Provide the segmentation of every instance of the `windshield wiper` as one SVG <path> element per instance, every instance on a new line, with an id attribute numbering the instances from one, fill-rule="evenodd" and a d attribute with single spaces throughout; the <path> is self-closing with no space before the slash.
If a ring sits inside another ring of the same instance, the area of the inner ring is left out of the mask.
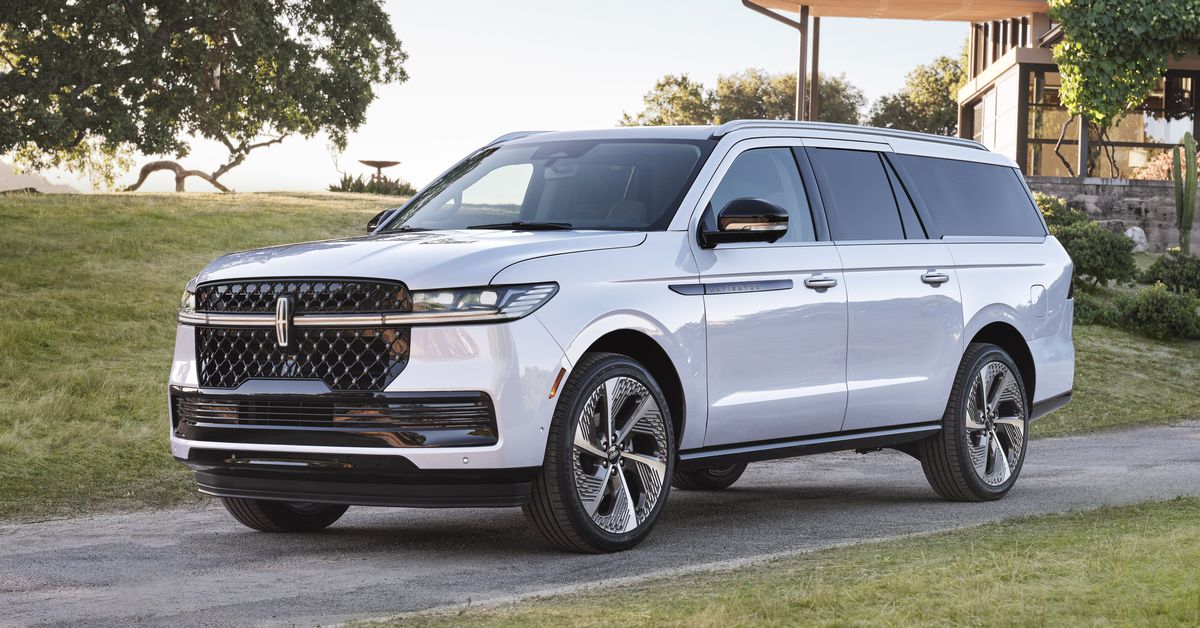
<path id="1" fill-rule="evenodd" d="M 574 227 L 569 223 L 559 222 L 543 222 L 521 221 L 512 221 L 514 222 L 473 225 L 466 228 L 469 229 L 506 229 L 532 231 L 569 230 Z"/>
<path id="2" fill-rule="evenodd" d="M 405 225 L 393 228 L 384 229 L 383 232 L 418 232 L 431 231 L 432 229 L 420 227 L 416 227 Z"/>

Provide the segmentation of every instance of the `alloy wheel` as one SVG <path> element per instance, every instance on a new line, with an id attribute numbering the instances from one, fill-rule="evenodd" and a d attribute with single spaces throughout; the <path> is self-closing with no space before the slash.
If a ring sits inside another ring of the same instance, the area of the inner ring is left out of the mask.
<path id="1" fill-rule="evenodd" d="M 644 384 L 631 377 L 619 376 L 605 380 L 591 392 L 576 422 L 572 451 L 575 488 L 586 513 L 598 527 L 609 533 L 620 534 L 633 531 L 647 519 L 664 493 L 669 449 L 663 414 L 655 398 Z"/>
<path id="2" fill-rule="evenodd" d="M 981 367 L 972 381 L 964 420 L 967 443 L 971 463 L 978 477 L 988 486 L 1001 486 L 1009 480 L 1021 459 L 1026 427 L 1026 408 L 1020 385 L 1015 375 L 1007 365 L 999 361 L 990 361 Z"/>

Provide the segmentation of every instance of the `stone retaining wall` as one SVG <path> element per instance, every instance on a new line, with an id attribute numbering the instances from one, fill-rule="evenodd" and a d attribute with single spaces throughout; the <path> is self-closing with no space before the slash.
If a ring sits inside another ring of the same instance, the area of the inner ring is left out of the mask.
<path id="1" fill-rule="evenodd" d="M 1172 181 L 1160 181 L 1032 176 L 1027 178 L 1031 189 L 1065 198 L 1070 206 L 1087 212 L 1089 216 L 1114 230 L 1123 232 L 1133 226 L 1140 227 L 1146 234 L 1150 252 L 1161 253 L 1170 247 L 1178 245 L 1178 233 L 1174 200 L 1174 187 Z M 1193 229 L 1191 244 L 1193 251 L 1200 250 L 1200 230 Z"/>

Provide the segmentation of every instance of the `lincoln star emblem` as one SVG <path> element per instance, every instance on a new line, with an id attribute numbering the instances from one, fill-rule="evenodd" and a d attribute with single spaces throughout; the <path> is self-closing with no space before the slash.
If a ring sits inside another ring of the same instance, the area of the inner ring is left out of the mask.
<path id="1" fill-rule="evenodd" d="M 277 344 L 281 347 L 287 347 L 289 343 L 290 331 L 292 323 L 292 304 L 290 298 L 286 296 L 280 296 L 276 302 L 275 321 L 275 328 L 277 336 Z"/>

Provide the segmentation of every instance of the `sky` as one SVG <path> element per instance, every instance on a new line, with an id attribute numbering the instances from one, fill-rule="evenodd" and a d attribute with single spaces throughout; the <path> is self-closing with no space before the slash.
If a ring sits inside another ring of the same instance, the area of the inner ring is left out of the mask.
<path id="1" fill-rule="evenodd" d="M 458 0 L 451 2 L 395 0 L 384 3 L 409 58 L 405 65 L 409 81 L 379 87 L 365 124 L 349 136 L 347 150 L 337 155 L 324 137 L 291 138 L 279 145 L 253 152 L 242 165 L 223 176 L 221 182 L 238 191 L 323 190 L 344 172 L 354 175 L 371 172 L 359 159 L 401 161 L 384 173 L 422 186 L 466 154 L 502 134 L 518 130 L 563 130 L 613 127 L 624 112 L 640 111 L 643 96 L 664 73 L 685 73 L 711 87 L 719 76 L 754 67 L 773 72 L 796 72 L 798 49 L 797 31 L 744 8 L 739 0 L 610 0 L 583 2 L 572 0 Z M 871 101 L 901 88 L 905 75 L 915 66 L 943 54 L 957 55 L 968 32 L 966 23 L 824 18 L 821 25 L 820 72 L 846 75 Z M 221 145 L 197 139 L 183 165 L 210 171 L 225 160 Z M 174 184 L 170 172 L 152 174 L 143 191 L 171 191 Z M 89 189 L 87 182 L 63 173 L 48 173 L 51 180 Z M 212 191 L 206 182 L 193 178 L 186 183 L 190 191 Z M 136 180 L 136 168 L 118 182 L 123 185 Z"/>

